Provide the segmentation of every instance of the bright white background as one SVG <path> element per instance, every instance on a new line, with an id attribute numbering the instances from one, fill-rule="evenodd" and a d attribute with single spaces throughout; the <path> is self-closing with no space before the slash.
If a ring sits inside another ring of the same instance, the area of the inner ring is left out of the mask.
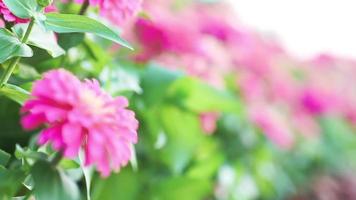
<path id="1" fill-rule="evenodd" d="M 331 53 L 340 56 L 352 57 L 356 58 L 356 0 L 227 0 L 232 3 L 237 12 L 240 21 L 244 24 L 258 30 L 269 33 L 274 33 L 289 51 L 302 58 L 308 58 L 322 52 Z"/>

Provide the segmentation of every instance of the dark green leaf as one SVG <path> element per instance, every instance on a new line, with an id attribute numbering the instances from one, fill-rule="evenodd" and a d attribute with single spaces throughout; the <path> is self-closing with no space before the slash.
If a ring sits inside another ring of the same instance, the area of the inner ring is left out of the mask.
<path id="1" fill-rule="evenodd" d="M 99 22 L 93 19 L 84 16 L 69 14 L 47 13 L 46 16 L 47 18 L 44 23 L 46 28 L 55 32 L 60 33 L 73 33 L 77 32 L 86 33 L 91 33 L 115 42 L 130 49 L 132 49 L 128 42 L 121 38 L 118 33 Z"/>
<path id="2" fill-rule="evenodd" d="M 12 197 L 18 190 L 21 185 L 21 184 L 25 178 L 25 174 L 22 171 L 18 170 L 8 170 L 0 166 L 0 199 L 3 199 L 5 195 L 5 197 Z"/>
<path id="3" fill-rule="evenodd" d="M 0 32 L 0 64 L 13 57 L 19 56 L 22 57 L 31 57 L 33 54 L 32 49 L 28 46 L 26 44 L 22 44 L 19 39 L 10 32 L 7 30 L 1 27 Z"/>
<path id="4" fill-rule="evenodd" d="M 0 149 L 0 166 L 3 165 L 1 166 L 5 166 L 8 162 L 11 156 L 11 155 L 4 151 Z"/>
<path id="5" fill-rule="evenodd" d="M 32 175 L 35 185 L 34 190 L 34 194 L 37 200 L 79 200 L 80 198 L 79 190 L 77 186 L 74 181 L 70 179 L 67 175 L 53 167 L 52 167 L 50 163 L 43 161 L 38 161 L 34 166 L 32 170 Z"/>
<path id="6" fill-rule="evenodd" d="M 65 33 L 61 34 L 58 34 L 58 42 L 61 47 L 66 50 L 67 50 L 78 45 L 83 42 L 84 38 L 84 33 Z"/>
<path id="7" fill-rule="evenodd" d="M 22 105 L 30 96 L 29 92 L 17 86 L 10 84 L 5 84 L 0 90 L 0 94 L 1 94 L 13 100 Z"/>

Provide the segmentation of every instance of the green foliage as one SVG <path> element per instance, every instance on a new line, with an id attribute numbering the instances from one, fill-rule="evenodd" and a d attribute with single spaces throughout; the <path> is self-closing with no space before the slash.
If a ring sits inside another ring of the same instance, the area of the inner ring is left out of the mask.
<path id="1" fill-rule="evenodd" d="M 6 199 L 10 197 L 14 196 L 19 189 L 21 185 L 22 181 L 24 181 L 25 177 L 24 175 L 25 175 L 23 171 L 16 169 L 5 169 L 4 167 L 0 166 L 0 198 L 2 199 Z"/>
<path id="2" fill-rule="evenodd" d="M 35 26 L 32 29 L 32 33 L 29 37 L 28 40 L 28 44 L 45 50 L 53 57 L 57 57 L 63 55 L 65 52 L 57 43 L 55 34 L 51 31 L 46 31 L 42 28 L 37 25 L 33 25 Z M 27 25 L 23 24 L 18 24 L 13 27 L 15 33 L 21 38 L 22 38 L 27 28 Z"/>
<path id="3" fill-rule="evenodd" d="M 77 185 L 71 180 L 69 176 L 62 171 L 57 169 L 47 162 L 43 161 L 39 161 L 34 165 L 31 173 L 35 184 L 34 190 L 34 194 L 37 200 L 46 200 L 50 199 L 57 200 L 80 200 L 80 194 Z"/>
<path id="4" fill-rule="evenodd" d="M 6 165 L 8 162 L 11 156 L 11 155 L 4 151 L 0 149 L 0 166 L 6 166 Z"/>
<path id="5" fill-rule="evenodd" d="M 4 63 L 7 60 L 13 57 L 19 56 L 22 57 L 30 57 L 34 54 L 33 53 L 30 47 L 25 44 L 21 43 L 19 39 L 13 34 L 9 31 L 3 28 L 0 28 L 0 64 Z"/>
<path id="6" fill-rule="evenodd" d="M 211 111 L 221 111 L 238 113 L 242 113 L 242 106 L 238 99 L 232 95 L 224 91 L 220 90 L 208 85 L 197 79 L 189 77 L 183 77 L 175 82 L 173 86 L 170 89 L 169 94 L 173 100 L 178 100 L 175 103 L 197 113 Z"/>
<path id="7" fill-rule="evenodd" d="M 29 92 L 15 85 L 9 84 L 5 84 L 4 86 L 0 88 L 0 94 L 5 96 L 13 100 L 22 105 L 29 97 Z"/>

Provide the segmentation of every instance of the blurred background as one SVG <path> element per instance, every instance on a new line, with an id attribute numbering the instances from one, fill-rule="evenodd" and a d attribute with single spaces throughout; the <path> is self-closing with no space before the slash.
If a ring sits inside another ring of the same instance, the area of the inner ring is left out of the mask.
<path id="1" fill-rule="evenodd" d="M 145 108 L 137 109 L 141 119 L 141 141 L 137 148 L 140 179 L 136 178 L 138 174 L 127 169 L 112 180 L 119 185 L 136 177 L 132 187 L 142 192 L 147 191 L 151 199 L 216 199 L 223 200 L 278 199 L 319 200 L 356 199 L 355 159 L 356 147 L 355 129 L 356 117 L 356 83 L 354 77 L 356 73 L 356 30 L 352 25 L 356 15 L 353 9 L 355 1 L 289 1 L 281 0 L 261 1 L 253 0 L 249 1 L 235 0 L 226 1 L 208 0 L 186 1 L 146 0 L 140 17 L 128 26 L 134 29 L 125 33 L 139 48 L 133 56 L 134 63 L 144 65 L 145 71 L 141 83 Z M 133 199 L 144 198 L 134 191 Z M 152 154 L 158 154 L 158 158 L 152 160 Z M 148 185 L 142 186 L 142 178 Z"/>

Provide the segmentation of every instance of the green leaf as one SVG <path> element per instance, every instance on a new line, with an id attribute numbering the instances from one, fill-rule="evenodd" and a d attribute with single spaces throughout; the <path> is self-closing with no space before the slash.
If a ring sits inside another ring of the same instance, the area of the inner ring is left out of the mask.
<path id="1" fill-rule="evenodd" d="M 46 16 L 47 18 L 44 23 L 45 27 L 49 30 L 59 33 L 73 33 L 77 32 L 84 33 L 91 33 L 107 39 L 117 43 L 132 50 L 132 48 L 129 43 L 120 37 L 115 31 L 111 29 L 99 22 L 93 19 L 89 18 L 85 16 L 69 14 L 47 13 Z"/>
<path id="2" fill-rule="evenodd" d="M 167 143 L 160 151 L 160 157 L 164 163 L 168 165 L 172 172 L 177 175 L 181 174 L 185 169 L 193 157 L 197 149 L 199 144 L 203 141 L 204 135 L 201 129 L 200 121 L 197 115 L 193 113 L 188 111 L 182 110 L 174 106 L 168 105 L 170 106 L 164 106 L 160 108 L 161 113 L 160 114 L 161 123 L 166 134 L 167 138 Z"/>
<path id="3" fill-rule="evenodd" d="M 6 84 L 1 88 L 0 89 L 0 94 L 1 94 L 9 98 L 22 105 L 30 96 L 29 92 L 17 86 L 10 84 Z"/>
<path id="4" fill-rule="evenodd" d="M 0 166 L 0 199 L 4 199 L 4 195 L 6 197 L 12 197 L 18 190 L 21 185 L 21 184 L 25 178 L 25 174 L 22 171 L 18 170 L 8 170 Z"/>
<path id="5" fill-rule="evenodd" d="M 35 185 L 34 190 L 34 194 L 37 200 L 49 200 L 47 199 L 56 200 L 80 200 L 80 195 L 79 190 L 77 186 L 74 181 L 70 179 L 67 175 L 53 167 L 52 167 L 50 163 L 43 161 L 37 161 L 32 170 L 32 175 Z"/>
<path id="6" fill-rule="evenodd" d="M 142 77 L 142 81 L 141 84 L 143 91 L 143 98 L 148 106 L 151 106 L 160 104 L 164 99 L 169 88 L 173 82 L 184 75 L 180 72 L 166 69 L 162 67 L 155 65 L 152 64 L 146 69 Z"/>
<path id="7" fill-rule="evenodd" d="M 153 190 L 153 195 L 151 199 L 164 200 L 195 200 L 208 199 L 207 196 L 212 193 L 213 189 L 213 185 L 211 181 L 207 180 L 195 179 L 184 177 L 173 177 L 173 178 L 161 180 L 154 184 L 152 184 Z"/>
<path id="8" fill-rule="evenodd" d="M 3 1 L 9 10 L 15 15 L 20 18 L 27 19 L 37 15 L 36 14 L 39 9 L 36 0 L 3 0 Z"/>
<path id="9" fill-rule="evenodd" d="M 21 147 L 21 146 L 17 144 L 16 146 L 15 153 L 15 157 L 18 159 L 26 159 L 41 160 L 45 160 L 49 157 L 45 154 L 46 153 L 34 151 L 30 149 L 26 148 L 25 149 Z"/>
<path id="10" fill-rule="evenodd" d="M 66 50 L 68 50 L 73 47 L 77 46 L 83 42 L 84 40 L 84 33 L 64 33 L 62 34 L 58 34 L 58 42 L 61 47 Z"/>
<path id="11" fill-rule="evenodd" d="M 76 169 L 80 167 L 80 166 L 76 161 L 63 158 L 60 162 L 59 165 L 61 168 L 66 169 Z"/>
<path id="12" fill-rule="evenodd" d="M 133 71 L 121 66 L 119 67 L 108 67 L 103 69 L 100 75 L 100 79 L 104 84 L 105 89 L 110 92 L 110 93 L 115 95 L 124 92 L 129 92 L 127 91 L 138 93 L 136 94 L 140 94 L 142 93 L 142 89 L 140 86 L 140 81 L 138 75 L 133 72 Z"/>
<path id="13" fill-rule="evenodd" d="M 120 199 L 125 200 L 134 200 L 141 199 L 137 196 L 140 194 L 140 188 L 143 184 L 142 183 L 140 174 L 133 172 L 130 168 L 125 168 L 119 172 L 121 173 L 113 174 L 106 179 L 97 178 L 94 182 L 93 193 L 93 200 L 116 200 Z M 146 195 L 145 199 L 149 199 Z"/>
<path id="14" fill-rule="evenodd" d="M 1 166 L 5 166 L 8 162 L 11 156 L 11 155 L 4 151 L 0 149 L 0 166 L 3 165 Z"/>
<path id="15" fill-rule="evenodd" d="M 27 44 L 32 45 L 45 50 L 53 57 L 57 57 L 62 55 L 66 52 L 57 44 L 57 40 L 55 34 L 51 31 L 47 31 L 37 25 L 33 25 L 32 31 L 28 39 L 28 40 Z M 27 28 L 27 25 L 23 24 L 18 24 L 13 27 L 13 29 L 16 33 L 18 35 L 21 37 L 23 36 Z"/>
<path id="16" fill-rule="evenodd" d="M 29 57 L 33 56 L 33 53 L 31 48 L 25 44 L 21 43 L 19 39 L 10 32 L 7 30 L 1 27 L 0 32 L 0 64 L 13 57 L 18 57 L 16 56 L 25 57 Z"/>
<path id="17" fill-rule="evenodd" d="M 195 112 L 216 112 L 220 111 L 229 112 L 241 113 L 243 111 L 243 107 L 240 101 L 232 95 L 224 91 L 215 88 L 197 79 L 190 77 L 183 77 L 175 82 L 170 89 L 169 94 L 170 98 L 173 102 L 178 104 Z"/>

